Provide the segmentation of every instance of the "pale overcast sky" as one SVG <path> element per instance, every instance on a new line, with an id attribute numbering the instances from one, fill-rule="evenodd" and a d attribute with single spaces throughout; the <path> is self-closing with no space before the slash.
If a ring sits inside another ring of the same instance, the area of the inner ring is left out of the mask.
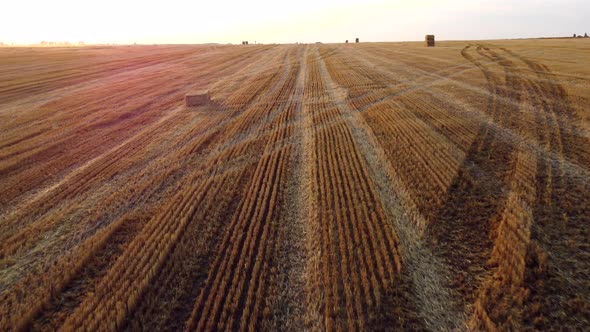
<path id="1" fill-rule="evenodd" d="M 168 0 L 163 1 L 139 0 L 104 0 L 100 1 L 68 0 L 5 0 L 0 3 L 0 42 L 28 44 L 43 41 L 84 41 L 88 43 L 239 43 L 244 40 L 266 43 L 317 42 L 340 42 L 358 37 L 363 41 L 389 41 L 422 40 L 425 33 L 436 34 L 438 40 L 451 39 L 489 39 L 571 35 L 590 32 L 590 1 L 529 0 L 513 1 L 501 0 L 479 1 L 457 0 L 442 1 L 426 0 L 393 0 L 389 1 L 327 0 L 270 1 L 258 0 L 240 1 L 234 0 L 202 1 Z"/>

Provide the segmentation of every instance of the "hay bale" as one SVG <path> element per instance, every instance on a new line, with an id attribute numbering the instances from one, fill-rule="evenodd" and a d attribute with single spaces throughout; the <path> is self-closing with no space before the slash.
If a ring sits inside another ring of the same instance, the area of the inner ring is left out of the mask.
<path id="1" fill-rule="evenodd" d="M 359 43 L 359 38 L 356 38 L 355 42 L 358 43 Z"/>
<path id="2" fill-rule="evenodd" d="M 348 43 L 348 40 L 346 40 L 345 43 Z"/>
<path id="3" fill-rule="evenodd" d="M 433 35 L 426 35 L 425 38 L 425 46 L 430 47 L 434 47 L 435 45 L 435 36 Z"/>
<path id="4" fill-rule="evenodd" d="M 187 107 L 200 106 L 206 105 L 210 103 L 210 98 L 209 91 L 207 90 L 195 90 L 190 92 L 185 95 L 185 104 Z"/>

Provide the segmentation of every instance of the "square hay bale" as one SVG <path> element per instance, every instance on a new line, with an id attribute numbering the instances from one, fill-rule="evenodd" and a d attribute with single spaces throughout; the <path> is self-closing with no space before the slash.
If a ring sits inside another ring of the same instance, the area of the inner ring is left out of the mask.
<path id="1" fill-rule="evenodd" d="M 435 45 L 435 36 L 433 35 L 426 35 L 425 38 L 425 46 L 430 47 L 434 47 Z"/>
<path id="2" fill-rule="evenodd" d="M 189 107 L 197 106 L 201 106 L 209 104 L 211 100 L 210 99 L 209 91 L 207 90 L 195 90 L 190 92 L 185 95 L 185 105 Z"/>

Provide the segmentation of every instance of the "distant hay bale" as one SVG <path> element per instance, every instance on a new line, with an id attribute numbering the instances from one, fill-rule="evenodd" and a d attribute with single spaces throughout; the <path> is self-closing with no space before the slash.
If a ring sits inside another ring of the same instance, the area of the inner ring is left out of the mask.
<path id="1" fill-rule="evenodd" d="M 345 43 L 348 43 L 348 40 L 346 40 Z"/>
<path id="2" fill-rule="evenodd" d="M 209 92 L 208 90 L 195 90 L 190 92 L 185 95 L 185 104 L 187 107 L 200 106 L 206 105 L 210 103 L 210 99 Z"/>
<path id="3" fill-rule="evenodd" d="M 356 38 L 355 42 L 358 43 L 359 43 L 359 38 Z"/>
<path id="4" fill-rule="evenodd" d="M 425 38 L 425 46 L 430 47 L 434 47 L 435 45 L 435 36 L 433 35 L 426 35 Z"/>

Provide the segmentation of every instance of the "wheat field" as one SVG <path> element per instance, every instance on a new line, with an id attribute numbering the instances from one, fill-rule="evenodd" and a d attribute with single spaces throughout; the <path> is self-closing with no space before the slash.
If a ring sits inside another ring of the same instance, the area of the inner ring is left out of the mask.
<path id="1" fill-rule="evenodd" d="M 223 45 L 41 48 L 0 48 L 0 331 L 239 330 L 582 330 L 590 326 L 590 39 L 519 40 L 437 42 L 436 47 L 425 48 L 423 43 L 385 43 L 227 46 Z M 207 90 L 212 102 L 196 107 L 185 107 L 184 94 L 194 89 Z"/>

